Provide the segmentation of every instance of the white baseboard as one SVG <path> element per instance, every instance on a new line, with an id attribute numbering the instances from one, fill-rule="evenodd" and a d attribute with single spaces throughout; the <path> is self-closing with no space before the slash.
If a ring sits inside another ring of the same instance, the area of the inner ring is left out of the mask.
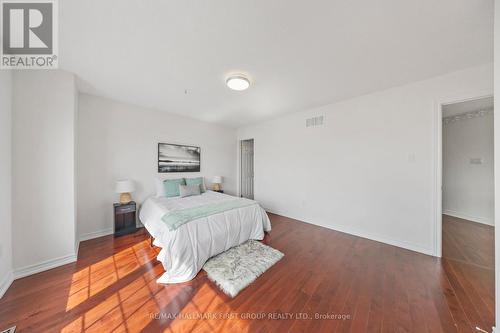
<path id="1" fill-rule="evenodd" d="M 342 226 L 333 226 L 315 222 L 307 221 L 300 218 L 289 217 L 296 220 L 310 224 L 341 232 L 355 236 L 379 242 L 398 247 L 432 256 L 435 256 L 435 253 L 433 249 L 429 249 L 413 243 L 397 240 L 390 239 L 380 235 L 371 234 Z M 268 210 L 268 212 L 287 217 L 285 214 Z"/>
<path id="2" fill-rule="evenodd" d="M 464 213 L 448 210 L 443 209 L 443 214 L 462 219 L 468 220 L 470 221 L 488 225 L 493 226 L 494 226 L 494 219 L 481 217 L 472 216 Z"/>
<path id="3" fill-rule="evenodd" d="M 99 231 L 86 234 L 80 236 L 80 239 L 75 242 L 75 253 L 70 255 L 65 256 L 49 260 L 39 263 L 23 267 L 10 272 L 8 274 L 3 281 L 0 281 L 0 299 L 10 286 L 15 279 L 19 279 L 25 277 L 48 270 L 54 268 L 70 263 L 75 262 L 78 257 L 79 246 L 81 241 L 87 240 L 111 234 L 113 233 L 113 229 L 108 229 Z"/>
<path id="4" fill-rule="evenodd" d="M 70 263 L 74 262 L 77 260 L 80 242 L 83 241 L 108 235 L 113 234 L 113 229 L 111 228 L 81 235 L 75 243 L 75 253 L 73 254 L 57 258 L 41 262 L 36 264 L 23 267 L 10 272 L 6 276 L 3 281 L 0 281 L 0 299 L 10 286 L 14 280 L 45 271 L 54 268 Z"/>
<path id="5" fill-rule="evenodd" d="M 31 275 L 44 271 L 64 265 L 70 263 L 75 262 L 77 258 L 77 254 L 71 254 L 69 255 L 49 260 L 36 264 L 27 266 L 17 269 L 15 269 L 13 274 L 15 279 L 17 279 Z"/>
<path id="6" fill-rule="evenodd" d="M 113 228 L 107 228 L 109 229 L 105 229 L 88 233 L 80 235 L 79 238 L 80 242 L 96 238 L 113 234 L 114 232 Z"/>
<path id="7" fill-rule="evenodd" d="M 6 275 L 2 281 L 0 281 L 0 299 L 3 297 L 7 290 L 13 282 L 14 281 L 13 272 L 11 271 L 9 271 Z"/>

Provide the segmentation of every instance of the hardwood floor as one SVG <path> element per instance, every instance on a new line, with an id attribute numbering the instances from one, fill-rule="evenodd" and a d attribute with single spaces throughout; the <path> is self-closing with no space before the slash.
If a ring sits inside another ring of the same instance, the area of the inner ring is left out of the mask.
<path id="1" fill-rule="evenodd" d="M 147 236 L 142 232 L 119 238 L 105 237 L 81 243 L 78 262 L 15 281 L 4 297 L 0 301 L 0 329 L 16 324 L 21 332 L 302 332 L 474 332 L 476 326 L 490 332 L 494 322 L 494 277 L 491 271 L 462 261 L 439 259 L 304 223 L 276 215 L 271 215 L 273 230 L 264 242 L 286 253 L 284 258 L 233 299 L 226 296 L 202 272 L 191 282 L 175 285 L 159 285 L 154 281 L 163 271 L 163 267 L 154 259 L 158 251 L 149 247 Z M 311 320 L 319 315 L 322 320 Z"/>
<path id="2" fill-rule="evenodd" d="M 473 265 L 476 265 L 489 270 L 494 270 L 494 227 L 446 215 L 443 215 L 443 257 Z"/>

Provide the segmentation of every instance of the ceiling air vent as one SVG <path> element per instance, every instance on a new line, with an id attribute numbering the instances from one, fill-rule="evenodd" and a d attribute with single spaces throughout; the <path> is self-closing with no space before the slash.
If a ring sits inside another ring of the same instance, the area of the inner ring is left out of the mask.
<path id="1" fill-rule="evenodd" d="M 323 125 L 324 121 L 324 117 L 322 116 L 319 116 L 315 117 L 306 119 L 306 127 L 314 127 Z"/>

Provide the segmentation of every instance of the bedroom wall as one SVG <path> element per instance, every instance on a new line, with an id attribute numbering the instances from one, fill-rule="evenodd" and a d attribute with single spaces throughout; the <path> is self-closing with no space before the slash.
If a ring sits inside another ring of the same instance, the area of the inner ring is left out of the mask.
<path id="1" fill-rule="evenodd" d="M 436 149 L 437 103 L 466 95 L 484 96 L 493 92 L 493 66 L 488 64 L 424 81 L 409 84 L 309 110 L 288 115 L 256 125 L 239 128 L 238 139 L 255 138 L 255 198 L 270 211 L 311 223 L 429 254 L 436 254 L 435 204 L 437 200 L 433 198 L 436 180 L 435 167 L 437 153 Z M 322 115 L 326 118 L 323 126 L 305 128 L 307 118 Z"/>
<path id="2" fill-rule="evenodd" d="M 494 225 L 494 163 L 493 144 L 494 128 L 493 123 L 494 117 L 492 112 L 482 117 L 471 118 L 443 124 L 443 213 L 481 223 Z M 470 158 L 482 158 L 482 164 L 472 164 Z"/>
<path id="3" fill-rule="evenodd" d="M 13 261 L 15 277 L 20 277 L 76 260 L 75 247 L 75 151 L 76 92 L 75 79 L 72 74 L 61 71 L 19 71 L 14 73 L 13 96 L 13 131 L 12 135 L 13 169 L 12 175 L 13 187 L 12 195 L 13 203 Z"/>
<path id="4" fill-rule="evenodd" d="M 191 119 L 159 111 L 121 103 L 104 98 L 82 94 L 79 96 L 78 147 L 78 231 L 80 239 L 87 239 L 113 233 L 113 215 L 112 204 L 118 201 L 118 194 L 114 194 L 114 182 L 120 179 L 131 179 L 136 182 L 137 190 L 132 195 L 134 200 L 140 204 L 149 196 L 155 194 L 154 177 L 171 178 L 204 176 L 208 184 L 212 176 L 219 175 L 224 177 L 223 187 L 226 193 L 232 194 L 236 193 L 236 130 Z M 157 174 L 157 146 L 158 142 L 185 144 L 201 146 L 201 173 Z"/>
<path id="5" fill-rule="evenodd" d="M 12 94 L 12 75 L 10 71 L 0 71 L 0 156 L 2 156 L 0 166 L 0 299 L 12 282 L 12 236 L 11 229 L 12 225 L 11 214 L 11 136 L 12 114 L 11 106 Z"/>

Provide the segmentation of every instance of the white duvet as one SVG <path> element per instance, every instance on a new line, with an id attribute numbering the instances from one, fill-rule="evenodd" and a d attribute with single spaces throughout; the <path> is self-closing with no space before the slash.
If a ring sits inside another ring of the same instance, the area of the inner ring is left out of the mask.
<path id="1" fill-rule="evenodd" d="M 162 249 L 157 258 L 163 265 L 166 271 L 156 282 L 161 283 L 179 283 L 193 279 L 209 258 L 225 251 L 250 239 L 262 240 L 264 236 L 264 231 L 271 231 L 270 221 L 266 213 L 257 202 L 253 205 L 227 211 L 191 221 L 172 231 L 169 230 L 161 219 L 166 212 L 236 199 L 238 198 L 212 191 L 208 191 L 200 195 L 182 198 L 151 197 L 143 203 L 139 216 L 141 221 L 155 240 L 154 244 Z"/>

